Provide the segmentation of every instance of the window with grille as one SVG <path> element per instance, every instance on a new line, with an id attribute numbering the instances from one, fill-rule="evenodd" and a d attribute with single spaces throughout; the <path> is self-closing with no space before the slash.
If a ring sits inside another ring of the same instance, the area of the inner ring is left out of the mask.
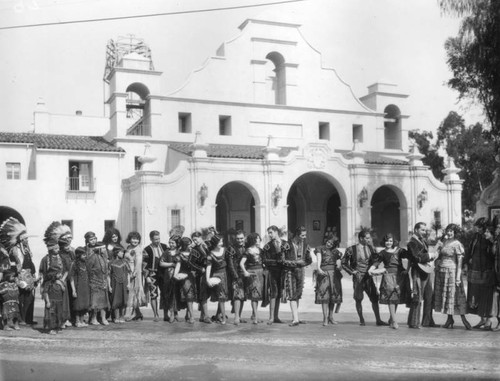
<path id="1" fill-rule="evenodd" d="M 68 186 L 67 190 L 72 191 L 80 191 L 82 192 L 95 191 L 95 180 L 92 176 L 93 170 L 92 162 L 69 161 L 69 165 L 68 172 L 69 175 L 68 180 Z"/>

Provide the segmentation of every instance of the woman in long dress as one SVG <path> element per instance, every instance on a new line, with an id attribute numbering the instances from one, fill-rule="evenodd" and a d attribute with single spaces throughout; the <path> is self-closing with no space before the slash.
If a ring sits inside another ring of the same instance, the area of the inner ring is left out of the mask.
<path id="1" fill-rule="evenodd" d="M 327 239 L 324 246 L 318 247 L 315 251 L 317 259 L 316 281 L 315 292 L 315 304 L 322 304 L 323 316 L 323 326 L 330 324 L 337 324 L 333 317 L 335 304 L 342 304 L 342 296 L 341 277 L 338 270 L 339 265 L 342 255 L 338 249 L 339 243 L 338 238 L 331 237 Z"/>
<path id="2" fill-rule="evenodd" d="M 260 246 L 261 240 L 260 234 L 254 233 L 248 234 L 246 245 L 247 247 L 240 262 L 240 267 L 245 278 L 246 294 L 246 298 L 251 301 L 252 311 L 252 324 L 258 324 L 258 302 L 263 300 L 264 296 L 264 283 L 262 251 Z"/>
<path id="3" fill-rule="evenodd" d="M 180 309 L 180 304 L 177 281 L 175 280 L 174 275 L 176 265 L 179 260 L 181 237 L 176 235 L 170 237 L 169 242 L 169 248 L 163 253 L 159 263 L 159 267 L 162 272 L 162 279 L 163 279 L 161 292 L 160 309 L 164 309 L 164 316 L 163 320 L 171 323 L 179 319 L 177 316 Z"/>
<path id="4" fill-rule="evenodd" d="M 209 288 L 210 298 L 211 302 L 218 302 L 218 306 L 219 316 L 217 321 L 224 325 L 226 324 L 225 302 L 228 300 L 228 287 L 227 274 L 228 262 L 230 261 L 229 254 L 224 245 L 224 240 L 219 235 L 215 235 L 210 238 L 210 244 L 211 250 L 207 257 L 207 268 L 205 274 L 206 278 L 206 282 Z"/>
<path id="5" fill-rule="evenodd" d="M 188 237 L 183 237 L 181 240 L 179 252 L 179 260 L 177 261 L 174 273 L 174 277 L 177 281 L 180 289 L 180 298 L 181 302 L 186 303 L 187 309 L 185 321 L 191 324 L 194 324 L 193 309 L 193 302 L 197 300 L 197 291 L 195 273 L 194 269 L 192 269 L 189 262 L 190 248 L 192 244 L 192 240 Z"/>
<path id="6" fill-rule="evenodd" d="M 455 224 L 449 224 L 445 229 L 445 236 L 444 241 L 439 243 L 437 248 L 439 255 L 436 264 L 434 292 L 434 310 L 448 315 L 444 328 L 453 328 L 454 323 L 453 314 L 459 314 L 467 331 L 473 329 L 465 317 L 467 310 L 467 301 L 462 278 L 462 266 L 464 254 L 464 247 L 457 238 L 461 228 Z"/>
<path id="7" fill-rule="evenodd" d="M 489 328 L 492 322 L 489 318 L 491 313 L 494 289 L 494 258 L 490 246 L 493 244 L 485 238 L 485 233 L 487 222 L 486 218 L 480 218 L 474 223 L 475 234 L 467 252 L 464 258 L 464 262 L 468 267 L 467 308 L 468 306 L 468 313 L 474 314 L 480 316 L 480 322 L 472 328 Z"/>
<path id="8" fill-rule="evenodd" d="M 401 291 L 405 282 L 406 273 L 403 264 L 402 259 L 406 257 L 406 251 L 398 246 L 392 234 L 388 234 L 383 237 L 382 242 L 384 248 L 379 254 L 378 261 L 371 266 L 368 272 L 371 275 L 383 274 L 380 286 L 379 304 L 388 304 L 390 315 L 390 328 L 398 329 L 399 327 L 396 317 L 396 312 L 398 304 L 404 302 Z M 378 267 L 384 265 L 380 268 Z"/>
<path id="9" fill-rule="evenodd" d="M 143 259 L 142 254 L 143 250 L 140 245 L 141 241 L 141 235 L 137 232 L 130 232 L 126 240 L 128 244 L 127 251 L 125 256 L 129 263 L 131 275 L 129 285 L 129 294 L 127 304 L 128 313 L 125 319 L 127 321 L 143 319 L 143 316 L 140 310 L 140 307 L 146 305 L 147 302 L 143 284 Z"/>

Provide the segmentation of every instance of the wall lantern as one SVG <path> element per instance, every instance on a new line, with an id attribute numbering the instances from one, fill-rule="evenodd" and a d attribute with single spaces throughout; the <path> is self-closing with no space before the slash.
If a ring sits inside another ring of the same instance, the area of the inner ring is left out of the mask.
<path id="1" fill-rule="evenodd" d="M 204 206 L 205 201 L 208 197 L 208 188 L 204 182 L 200 189 L 199 193 L 200 203 L 201 206 Z"/>
<path id="2" fill-rule="evenodd" d="M 417 198 L 418 208 L 421 209 L 426 201 L 428 200 L 428 194 L 426 190 L 425 189 L 421 189 L 423 190 L 418 194 Z"/>
<path id="3" fill-rule="evenodd" d="M 272 199 L 274 208 L 276 208 L 278 206 L 279 202 L 282 198 L 282 190 L 280 186 L 278 184 L 272 193 Z"/>
<path id="4" fill-rule="evenodd" d="M 367 202 L 368 200 L 368 192 L 366 188 L 367 187 L 363 187 L 363 188 L 359 194 L 358 197 L 359 207 L 363 207 L 366 201 Z"/>

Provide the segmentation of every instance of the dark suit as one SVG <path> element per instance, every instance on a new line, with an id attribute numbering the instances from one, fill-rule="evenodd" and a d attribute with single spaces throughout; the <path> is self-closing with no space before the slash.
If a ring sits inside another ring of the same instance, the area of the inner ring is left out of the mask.
<path id="1" fill-rule="evenodd" d="M 419 238 L 413 234 L 407 246 L 409 260 L 411 265 L 413 289 L 413 296 L 408 317 L 408 325 L 412 327 L 420 327 L 421 307 L 423 303 L 423 313 L 422 326 L 428 326 L 433 324 L 432 315 L 432 302 L 433 292 L 432 279 L 430 275 L 422 270 L 418 265 L 419 263 L 424 264 L 431 262 L 431 258 L 428 251 L 428 247 L 424 240 Z"/>

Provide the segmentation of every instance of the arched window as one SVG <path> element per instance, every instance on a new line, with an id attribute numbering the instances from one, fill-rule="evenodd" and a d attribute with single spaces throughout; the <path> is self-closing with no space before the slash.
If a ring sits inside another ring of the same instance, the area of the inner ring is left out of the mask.
<path id="1" fill-rule="evenodd" d="M 401 123 L 401 113 L 399 108 L 395 105 L 392 104 L 387 106 L 384 110 L 385 115 L 384 118 L 384 135 L 385 149 L 402 149 Z"/>
<path id="2" fill-rule="evenodd" d="M 285 62 L 284 58 L 280 53 L 276 52 L 271 52 L 265 58 L 270 61 L 268 67 L 266 74 L 266 81 L 270 90 L 274 95 L 274 100 L 275 104 L 286 105 L 286 77 Z"/>
<path id="3" fill-rule="evenodd" d="M 129 120 L 130 124 L 127 130 L 127 135 L 146 136 L 151 136 L 150 119 L 150 106 L 149 101 L 147 98 L 150 93 L 148 88 L 143 83 L 133 83 L 127 87 L 126 91 L 128 95 L 126 102 L 127 120 Z"/>

